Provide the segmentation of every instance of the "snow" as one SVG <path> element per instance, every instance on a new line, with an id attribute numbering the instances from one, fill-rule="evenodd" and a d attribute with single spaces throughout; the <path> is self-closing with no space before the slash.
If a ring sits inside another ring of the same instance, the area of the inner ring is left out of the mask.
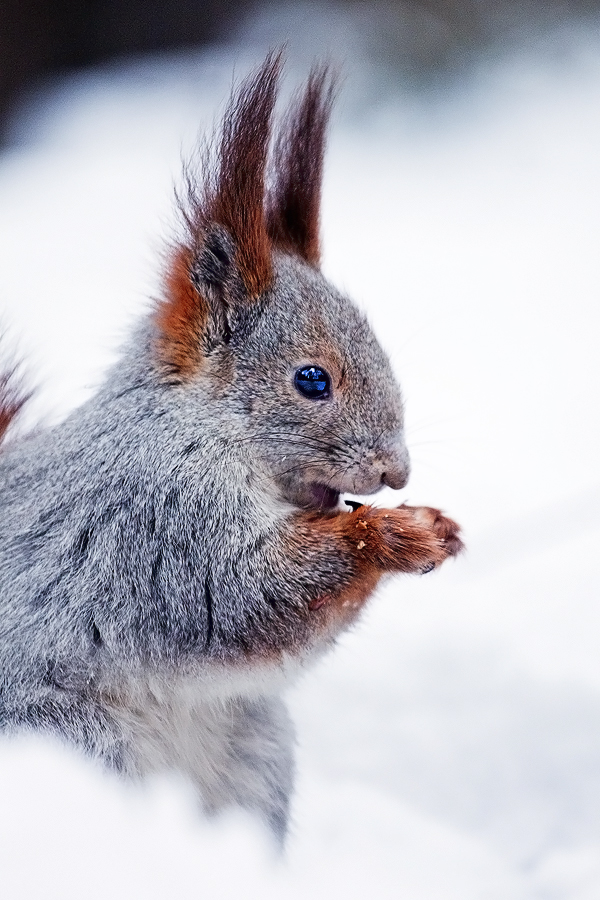
<path id="1" fill-rule="evenodd" d="M 406 395 L 414 475 L 399 499 L 440 505 L 464 525 L 469 553 L 429 577 L 388 581 L 353 632 L 289 694 L 298 733 L 298 777 L 292 831 L 285 859 L 277 859 L 266 835 L 240 812 L 211 822 L 201 818 L 185 783 L 159 779 L 144 790 L 125 786 L 58 745 L 32 738 L 0 741 L 0 894 L 6 898 L 195 897 L 385 897 L 416 900 L 595 900 L 600 893 L 600 597 L 597 563 L 600 529 L 598 313 L 600 213 L 600 42 L 592 35 L 555 35 L 570 53 L 512 57 L 481 71 L 474 85 L 421 105 L 398 91 L 385 94 L 377 108 L 338 120 L 331 141 L 324 196 L 325 272 L 363 305 L 393 359 Z M 4 320 L 39 386 L 32 414 L 54 422 L 91 393 L 131 323 L 157 289 L 157 254 L 169 227 L 172 183 L 200 125 L 209 125 L 227 93 L 233 64 L 242 72 L 253 54 L 236 47 L 109 68 L 58 83 L 31 105 L 18 125 L 19 142 L 0 156 L 0 287 Z"/>

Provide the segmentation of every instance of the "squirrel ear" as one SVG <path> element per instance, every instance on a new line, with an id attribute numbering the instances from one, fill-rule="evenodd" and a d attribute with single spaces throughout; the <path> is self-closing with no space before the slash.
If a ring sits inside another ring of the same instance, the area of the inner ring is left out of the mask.
<path id="1" fill-rule="evenodd" d="M 221 292 L 234 278 L 237 270 L 236 261 L 236 248 L 232 238 L 222 227 L 215 226 L 208 230 L 204 238 L 203 244 L 194 264 L 192 272 L 192 278 L 201 290 L 204 285 Z"/>
<path id="2" fill-rule="evenodd" d="M 298 255 L 311 265 L 318 266 L 320 259 L 320 202 L 326 132 L 336 91 L 336 79 L 326 65 L 313 69 L 304 90 L 291 105 L 276 143 L 274 158 L 273 186 L 269 192 L 267 214 L 267 228 L 273 244 L 283 250 Z"/>
<path id="3" fill-rule="evenodd" d="M 281 52 L 271 52 L 257 71 L 248 77 L 232 95 L 224 114 L 219 138 L 200 153 L 200 175 L 189 165 L 185 173 L 185 196 L 178 200 L 186 232 L 184 240 L 172 253 L 166 273 L 164 298 L 157 311 L 159 361 L 170 377 L 180 380 L 187 378 L 201 365 L 202 358 L 220 335 L 225 336 L 236 307 L 248 305 L 271 286 L 273 276 L 270 239 L 267 229 L 264 204 L 266 167 L 271 136 L 271 125 L 281 67 Z"/>
<path id="4" fill-rule="evenodd" d="M 164 299 L 157 308 L 155 318 L 158 333 L 157 354 L 161 369 L 169 381 L 178 382 L 186 381 L 200 369 L 206 356 L 218 345 L 228 343 L 232 332 L 232 321 L 235 317 L 235 307 L 240 304 L 240 296 L 245 297 L 245 291 L 236 262 L 236 246 L 228 232 L 220 226 L 213 226 L 205 233 L 202 246 L 196 250 L 186 246 L 175 247 L 171 254 L 164 281 Z"/>
<path id="5" fill-rule="evenodd" d="M 228 343 L 234 328 L 236 308 L 243 305 L 247 298 L 246 291 L 237 263 L 237 248 L 230 234 L 220 226 L 213 226 L 205 233 L 203 244 L 192 264 L 191 278 L 200 296 L 204 297 L 207 304 L 208 310 L 203 337 L 203 346 L 206 354 L 220 343 Z"/>

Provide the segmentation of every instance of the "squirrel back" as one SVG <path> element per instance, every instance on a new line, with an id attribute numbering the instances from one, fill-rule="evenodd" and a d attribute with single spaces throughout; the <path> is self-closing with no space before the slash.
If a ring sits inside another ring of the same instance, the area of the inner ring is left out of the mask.
<path id="1" fill-rule="evenodd" d="M 334 89 L 326 68 L 316 68 L 284 118 L 269 155 L 281 59 L 273 53 L 231 98 L 216 147 L 203 153 L 199 171 L 188 167 L 184 195 L 180 200 L 182 230 L 167 255 L 162 298 L 136 330 L 99 392 L 62 424 L 7 444 L 0 458 L 0 727 L 50 730 L 129 775 L 175 767 L 191 775 L 208 810 L 236 803 L 258 810 L 279 834 L 284 833 L 292 780 L 292 733 L 279 694 L 289 677 L 351 624 L 385 572 L 426 572 L 462 548 L 456 524 L 429 507 L 382 509 L 356 504 L 347 512 L 338 506 L 342 493 L 372 494 L 384 485 L 400 489 L 409 477 L 401 395 L 388 360 L 361 312 L 320 273 L 319 206 L 325 135 Z M 17 413 L 20 401 L 7 399 L 0 424 Z"/>

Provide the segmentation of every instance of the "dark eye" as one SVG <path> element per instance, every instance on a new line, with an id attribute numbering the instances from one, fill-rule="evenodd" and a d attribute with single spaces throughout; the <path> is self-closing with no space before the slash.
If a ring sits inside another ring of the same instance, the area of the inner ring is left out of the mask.
<path id="1" fill-rule="evenodd" d="M 312 400 L 319 400 L 328 398 L 330 395 L 331 378 L 326 371 L 316 366 L 310 366 L 298 370 L 295 375 L 294 382 L 296 389 L 305 397 Z"/>

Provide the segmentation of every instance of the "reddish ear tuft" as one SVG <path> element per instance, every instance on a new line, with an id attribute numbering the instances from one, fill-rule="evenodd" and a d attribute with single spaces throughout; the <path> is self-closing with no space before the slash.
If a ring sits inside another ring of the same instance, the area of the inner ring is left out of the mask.
<path id="1" fill-rule="evenodd" d="M 286 252 L 295 253 L 312 265 L 318 265 L 320 260 L 320 203 L 326 133 L 335 94 L 335 81 L 326 65 L 312 70 L 304 91 L 291 106 L 276 145 L 274 156 L 274 181 L 268 204 L 268 230 L 273 244 Z"/>
<path id="2" fill-rule="evenodd" d="M 248 79 L 231 99 L 225 115 L 219 153 L 219 167 L 215 186 L 202 218 L 221 225 L 230 233 L 237 245 L 236 262 L 245 285 L 251 297 L 256 297 L 270 286 L 272 279 L 271 249 L 267 231 L 264 207 L 265 173 L 271 135 L 271 126 L 281 68 L 281 53 L 271 53 L 256 74 Z"/>
<path id="3" fill-rule="evenodd" d="M 170 257 L 164 282 L 165 292 L 156 314 L 159 362 L 165 373 L 177 380 L 186 380 L 200 367 L 207 346 L 202 337 L 212 313 L 222 320 L 236 303 L 243 304 L 257 297 L 269 288 L 272 282 L 271 244 L 267 230 L 264 204 L 265 194 L 265 174 L 271 136 L 271 126 L 281 67 L 281 53 L 270 53 L 261 67 L 234 92 L 224 114 L 220 136 L 214 145 L 207 145 L 201 154 L 198 169 L 188 165 L 185 174 L 186 195 L 178 200 L 186 232 L 183 239 Z M 211 256 L 210 235 L 216 235 L 216 228 L 224 231 L 232 249 L 232 259 L 223 260 Z M 222 310 L 218 310 L 210 289 L 221 295 Z M 204 278 L 207 259 L 211 262 L 210 278 Z"/>

